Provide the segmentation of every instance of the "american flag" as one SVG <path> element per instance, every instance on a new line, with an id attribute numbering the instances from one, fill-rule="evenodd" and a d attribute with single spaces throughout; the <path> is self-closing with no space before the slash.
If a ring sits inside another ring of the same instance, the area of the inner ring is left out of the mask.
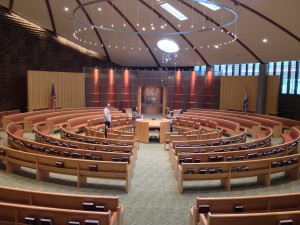
<path id="1" fill-rule="evenodd" d="M 57 108 L 56 107 L 56 95 L 54 85 L 54 83 L 52 83 L 51 98 L 51 109 Z"/>

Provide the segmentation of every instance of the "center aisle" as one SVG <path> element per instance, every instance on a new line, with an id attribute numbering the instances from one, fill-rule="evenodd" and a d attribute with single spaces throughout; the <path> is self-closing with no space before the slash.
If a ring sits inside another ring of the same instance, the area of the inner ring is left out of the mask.
<path id="1" fill-rule="evenodd" d="M 138 157 L 132 181 L 131 189 L 126 196 L 119 196 L 125 207 L 125 218 L 124 225 L 184 225 L 188 224 L 188 212 L 190 205 L 194 202 L 196 197 L 195 195 L 187 197 L 180 194 L 177 189 L 177 184 L 172 170 L 170 165 L 168 151 L 163 150 L 163 144 L 153 143 L 146 144 L 140 143 L 140 148 L 138 151 Z"/>

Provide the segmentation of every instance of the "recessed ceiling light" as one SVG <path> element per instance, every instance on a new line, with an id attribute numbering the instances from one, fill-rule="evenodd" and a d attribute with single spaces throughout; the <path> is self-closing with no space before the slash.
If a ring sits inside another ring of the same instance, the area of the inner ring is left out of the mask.
<path id="1" fill-rule="evenodd" d="M 265 37 L 262 41 L 265 43 L 269 42 L 268 41 Z"/>
<path id="2" fill-rule="evenodd" d="M 179 48 L 179 47 L 174 41 L 163 39 L 165 40 L 161 40 L 157 42 L 157 46 L 163 51 L 169 53 L 173 53 L 178 52 Z"/>
<path id="3" fill-rule="evenodd" d="M 69 8 L 67 7 L 64 8 L 65 11 L 69 11 Z"/>
<path id="4" fill-rule="evenodd" d="M 102 11 L 102 9 L 100 8 L 98 8 L 98 11 Z"/>

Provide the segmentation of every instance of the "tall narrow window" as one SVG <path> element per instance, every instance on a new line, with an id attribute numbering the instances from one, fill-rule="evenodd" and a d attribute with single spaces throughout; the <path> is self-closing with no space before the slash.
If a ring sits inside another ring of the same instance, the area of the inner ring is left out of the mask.
<path id="1" fill-rule="evenodd" d="M 226 65 L 221 65 L 220 72 L 222 76 L 226 75 Z"/>
<path id="2" fill-rule="evenodd" d="M 296 61 L 292 61 L 290 62 L 289 71 L 290 75 L 289 84 L 289 94 L 295 94 L 295 90 L 296 76 Z"/>
<path id="3" fill-rule="evenodd" d="M 227 74 L 228 76 L 232 76 L 233 70 L 232 69 L 233 65 L 232 64 L 228 64 L 230 65 L 227 65 Z"/>
<path id="4" fill-rule="evenodd" d="M 286 61 L 282 63 L 282 70 L 281 68 L 282 74 L 282 82 L 281 93 L 283 94 L 287 94 L 288 92 L 287 93 L 288 87 L 288 62 Z"/>
<path id="5" fill-rule="evenodd" d="M 275 75 L 280 75 L 281 73 L 281 67 L 282 63 L 280 62 L 276 62 L 275 71 Z"/>
<path id="6" fill-rule="evenodd" d="M 255 63 L 254 68 L 254 75 L 257 76 L 259 75 L 259 68 L 260 64 L 259 63 Z"/>
<path id="7" fill-rule="evenodd" d="M 241 76 L 245 76 L 246 74 L 246 64 L 241 64 L 241 69 L 240 74 Z"/>
<path id="8" fill-rule="evenodd" d="M 249 63 L 248 66 L 247 74 L 248 76 L 252 76 L 253 74 L 253 68 L 254 64 L 253 63 Z"/>
<path id="9" fill-rule="evenodd" d="M 233 71 L 234 75 L 235 76 L 239 76 L 240 74 L 239 68 L 239 64 L 234 64 L 234 73 Z"/>
<path id="10" fill-rule="evenodd" d="M 274 67 L 275 63 L 273 62 L 269 62 L 268 65 L 268 75 L 270 76 L 274 75 Z"/>
<path id="11" fill-rule="evenodd" d="M 214 71 L 214 75 L 217 76 L 221 75 L 220 74 L 220 66 L 218 65 L 214 65 L 213 67 Z"/>
<path id="12" fill-rule="evenodd" d="M 298 61 L 296 65 L 297 80 L 296 87 L 298 96 L 299 94 L 300 96 L 300 61 Z"/>

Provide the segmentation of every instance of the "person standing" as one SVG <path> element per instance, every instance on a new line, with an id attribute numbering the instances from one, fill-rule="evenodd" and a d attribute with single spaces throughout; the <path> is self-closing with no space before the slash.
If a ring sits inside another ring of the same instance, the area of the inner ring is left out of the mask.
<path id="1" fill-rule="evenodd" d="M 135 132 L 136 123 L 136 119 L 140 118 L 140 116 L 138 112 L 137 111 L 136 107 L 133 107 L 132 110 L 132 126 Z"/>
<path id="2" fill-rule="evenodd" d="M 110 105 L 108 102 L 106 106 L 104 109 L 104 114 L 105 130 L 105 136 L 107 139 L 107 128 L 110 128 L 111 119 L 111 115 L 109 109 Z"/>

